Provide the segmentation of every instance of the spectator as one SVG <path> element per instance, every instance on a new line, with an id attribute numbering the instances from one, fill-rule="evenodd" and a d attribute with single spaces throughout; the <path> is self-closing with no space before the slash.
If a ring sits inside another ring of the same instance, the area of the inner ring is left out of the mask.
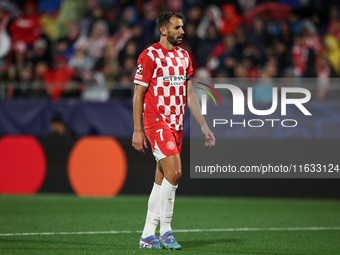
<path id="1" fill-rule="evenodd" d="M 235 67 L 234 73 L 235 77 L 236 78 L 247 78 L 247 74 L 248 72 L 246 68 L 243 64 L 237 64 Z"/>
<path id="2" fill-rule="evenodd" d="M 32 61 L 34 65 L 41 61 L 45 62 L 46 63 L 50 63 L 52 62 L 52 58 L 50 54 L 48 46 L 49 46 L 47 41 L 43 38 L 40 38 L 36 40 L 34 44 L 33 49 L 31 60 Z"/>
<path id="3" fill-rule="evenodd" d="M 294 70 L 294 74 L 299 77 L 301 77 L 305 74 L 307 65 L 308 52 L 308 48 L 303 42 L 303 37 L 300 35 L 296 35 L 294 38 L 294 43 L 292 49 L 293 66 Z"/>
<path id="4" fill-rule="evenodd" d="M 66 38 L 69 33 L 70 24 L 75 23 L 73 22 L 79 23 L 83 17 L 84 10 L 85 6 L 84 5 L 83 0 L 73 0 L 71 1 L 63 1 L 60 8 L 57 21 L 56 28 L 56 33 L 55 37 L 58 38 Z"/>
<path id="5" fill-rule="evenodd" d="M 54 68 L 52 69 L 47 71 L 44 76 L 44 80 L 46 88 L 51 96 L 51 99 L 56 100 L 60 98 L 64 88 L 67 83 L 74 74 L 74 70 L 69 68 L 67 64 L 66 58 L 62 56 L 57 56 L 55 60 Z"/>
<path id="6" fill-rule="evenodd" d="M 260 51 L 261 55 L 265 55 L 266 50 L 269 46 L 272 39 L 270 35 L 266 30 L 265 24 L 263 20 L 260 18 L 255 18 L 252 25 L 250 32 L 249 30 L 247 41 L 252 44 Z"/>
<path id="7" fill-rule="evenodd" d="M 226 4 L 222 6 L 222 19 L 219 28 L 219 32 L 221 36 L 223 36 L 235 33 L 235 32 L 237 28 L 242 22 L 242 17 L 238 15 L 236 11 L 234 6 L 230 4 Z"/>
<path id="8" fill-rule="evenodd" d="M 292 32 L 291 31 L 289 24 L 287 21 L 283 21 L 279 23 L 276 23 L 274 26 L 274 34 L 276 41 L 280 41 L 283 42 L 287 49 L 287 51 L 291 51 L 291 49 L 293 45 L 293 41 L 294 37 Z"/>
<path id="9" fill-rule="evenodd" d="M 93 11 L 95 8 L 100 6 L 100 5 L 98 1 L 99 0 L 86 0 L 86 6 L 84 10 L 84 17 L 87 18 L 91 18 L 93 15 Z"/>
<path id="10" fill-rule="evenodd" d="M 303 43 L 308 50 L 307 61 L 306 66 L 306 70 L 304 74 L 305 77 L 315 77 L 315 60 L 320 54 L 322 47 L 322 43 L 321 39 L 319 35 L 317 35 L 315 26 L 314 26 L 310 20 L 305 20 L 302 24 L 301 33 L 303 37 Z"/>
<path id="11" fill-rule="evenodd" d="M 218 77 L 228 77 L 233 78 L 235 77 L 234 73 L 234 69 L 237 64 L 237 63 L 236 59 L 232 56 L 225 55 L 227 56 L 222 57 L 218 67 L 216 71 Z"/>
<path id="12" fill-rule="evenodd" d="M 115 34 L 111 39 L 112 41 L 112 47 L 110 47 L 110 56 L 114 58 L 117 58 L 120 50 L 123 49 L 126 43 L 132 36 L 132 32 L 127 25 L 128 24 L 121 23 L 118 30 Z"/>
<path id="13" fill-rule="evenodd" d="M 297 14 L 293 12 L 291 12 L 288 18 L 288 21 L 290 25 L 290 30 L 292 31 L 293 35 L 296 35 L 300 33 L 301 28 L 301 24 L 302 24 L 301 20 Z"/>
<path id="14" fill-rule="evenodd" d="M 184 23 L 192 23 L 196 30 L 196 28 L 200 22 L 202 18 L 202 9 L 198 6 L 193 6 L 188 10 L 187 17 L 187 21 Z"/>
<path id="15" fill-rule="evenodd" d="M 114 45 L 113 41 L 111 39 L 105 49 L 105 54 L 103 68 L 103 72 L 106 82 L 106 86 L 110 94 L 111 94 L 112 89 L 114 89 L 114 84 L 118 81 L 118 77 L 120 73 L 121 69 L 121 67 L 117 58 L 111 55 L 113 51 Z"/>
<path id="16" fill-rule="evenodd" d="M 7 56 L 10 50 L 11 46 L 11 39 L 9 35 L 7 30 L 7 26 L 10 20 L 10 14 L 5 10 L 0 8 L 0 57 L 0 74 L 6 72 L 8 67 L 7 62 Z"/>
<path id="17" fill-rule="evenodd" d="M 54 1 L 48 0 L 39 0 L 38 2 L 38 6 L 39 12 L 44 13 L 49 13 L 53 14 L 58 12 L 61 4 L 63 0 L 52 0 Z"/>
<path id="18" fill-rule="evenodd" d="M 81 80 L 77 78 L 72 77 L 66 84 L 61 96 L 64 99 L 79 99 L 81 95 Z"/>
<path id="19" fill-rule="evenodd" d="M 213 5 L 209 5 L 206 10 L 204 14 L 203 18 L 199 24 L 197 28 L 197 34 L 198 38 L 202 40 L 207 38 L 208 37 L 209 37 L 208 33 L 209 29 L 207 28 L 213 24 L 217 30 L 220 26 L 221 24 L 221 11 L 217 6 Z"/>
<path id="20" fill-rule="evenodd" d="M 242 11 L 243 15 L 244 14 L 254 8 L 256 4 L 257 0 L 238 0 L 238 2 Z"/>
<path id="21" fill-rule="evenodd" d="M 38 61 L 40 62 L 36 63 L 34 70 L 34 75 L 32 83 L 32 91 L 30 94 L 30 98 L 33 99 L 48 99 L 49 97 L 44 85 L 44 80 L 43 78 L 46 73 L 48 70 L 48 65 L 47 63 L 43 61 Z"/>
<path id="22" fill-rule="evenodd" d="M 9 68 L 9 74 L 14 74 L 12 78 L 16 78 L 16 76 L 23 67 L 28 60 L 26 53 L 27 49 L 27 44 L 23 41 L 16 41 L 13 45 L 13 49 L 11 52 L 10 60 L 11 64 L 11 65 Z"/>
<path id="23" fill-rule="evenodd" d="M 207 65 L 210 69 L 215 70 L 218 66 L 220 61 L 225 58 L 229 56 L 233 57 L 239 63 L 242 59 L 242 51 L 241 51 L 237 48 L 236 47 L 236 40 L 235 35 L 231 34 L 228 35 L 225 35 L 222 39 L 222 43 L 218 43 L 215 47 L 213 51 L 210 55 L 208 59 L 209 59 L 209 61 Z"/>
<path id="24" fill-rule="evenodd" d="M 45 60 L 40 60 L 42 61 L 37 62 L 35 66 L 34 77 L 35 79 L 39 79 L 43 78 L 46 73 L 48 70 L 48 66 L 47 62 L 43 61 Z"/>
<path id="25" fill-rule="evenodd" d="M 88 34 L 86 35 L 90 36 L 93 31 L 95 25 L 99 22 L 105 24 L 108 34 L 109 35 L 113 34 L 113 30 L 109 22 L 105 16 L 105 12 L 103 8 L 101 6 L 97 6 L 92 10 L 92 14 L 91 21 L 88 28 Z"/>
<path id="26" fill-rule="evenodd" d="M 121 72 L 128 73 L 130 74 L 130 82 L 132 83 L 136 70 L 136 64 L 135 66 L 136 61 L 135 58 L 131 57 L 126 57 L 128 58 L 125 58 L 123 63 Z"/>
<path id="27" fill-rule="evenodd" d="M 265 61 L 265 55 L 252 43 L 248 42 L 246 45 L 245 50 L 244 48 L 243 54 L 245 58 L 249 58 L 254 62 L 252 63 L 256 63 L 256 65 L 260 66 L 264 65 Z"/>
<path id="28" fill-rule="evenodd" d="M 132 94 L 133 87 L 133 83 L 131 77 L 131 73 L 127 71 L 122 71 L 119 77 L 118 86 L 113 90 L 112 95 L 113 98 L 131 98 Z"/>
<path id="29" fill-rule="evenodd" d="M 83 47 L 85 47 L 91 57 L 96 61 L 103 57 L 104 51 L 109 39 L 109 35 L 108 28 L 106 23 L 102 21 L 98 21 L 93 25 L 93 29 L 91 33 L 88 37 L 82 36 L 84 37 L 79 38 L 75 44 L 76 49 L 80 44 Z"/>
<path id="30" fill-rule="evenodd" d="M 80 33 L 80 27 L 78 23 L 76 22 L 71 22 L 69 26 L 69 30 L 67 35 L 66 38 L 67 38 L 70 45 L 71 46 L 73 47 L 74 43 L 79 39 Z"/>
<path id="31" fill-rule="evenodd" d="M 288 50 L 287 47 L 282 41 L 277 40 L 274 42 L 273 49 L 273 57 L 274 55 L 277 60 L 276 63 L 276 68 L 278 72 L 278 76 L 281 77 L 283 77 L 283 73 L 285 68 L 291 66 L 292 66 L 291 50 Z"/>
<path id="32" fill-rule="evenodd" d="M 335 77 L 337 76 L 331 67 L 326 57 L 319 57 L 317 60 L 316 64 L 317 84 L 317 95 L 316 95 L 318 100 L 323 101 L 326 97 L 329 91 L 330 87 L 330 78 Z"/>
<path id="33" fill-rule="evenodd" d="M 195 58 L 197 62 L 198 66 L 205 66 L 207 62 L 209 55 L 211 54 L 218 43 L 220 38 L 219 37 L 217 29 L 214 23 L 210 23 L 207 27 L 207 34 L 205 38 L 206 39 L 199 39 L 197 44 L 197 48 Z"/>
<path id="34" fill-rule="evenodd" d="M 340 17 L 339 10 L 336 6 L 332 6 L 329 12 L 329 20 L 327 32 L 326 34 L 334 34 L 338 41 L 340 41 Z"/>
<path id="35" fill-rule="evenodd" d="M 77 46 L 76 51 L 74 55 L 71 59 L 69 63 L 70 68 L 72 68 L 75 72 L 75 76 L 82 79 L 88 77 L 92 70 L 94 66 L 94 60 L 87 52 L 86 45 L 81 45 L 80 42 Z"/>
<path id="36" fill-rule="evenodd" d="M 32 88 L 33 72 L 33 68 L 31 63 L 26 63 L 20 71 L 19 74 L 19 79 L 15 86 L 13 94 L 13 98 L 18 99 L 18 98 L 23 99 L 27 99 L 29 98 L 31 93 L 32 93 Z"/>
<path id="37" fill-rule="evenodd" d="M 143 33 L 142 27 L 139 25 L 133 25 L 131 28 L 132 35 L 128 42 L 133 42 L 136 44 L 137 50 L 137 55 L 138 57 L 145 48 L 147 41 L 145 38 L 145 36 Z"/>
<path id="38" fill-rule="evenodd" d="M 67 127 L 64 121 L 60 115 L 55 115 L 50 121 L 50 125 L 51 137 L 62 138 L 69 138 L 76 137 L 76 133 L 74 131 Z"/>
<path id="39" fill-rule="evenodd" d="M 255 63 L 256 63 L 253 58 L 249 57 L 247 57 L 243 59 L 243 62 L 242 62 L 247 71 L 247 73 L 246 77 L 252 79 L 258 78 L 260 73 L 258 68 Z"/>
<path id="40" fill-rule="evenodd" d="M 124 65 L 125 60 L 128 58 L 132 58 L 134 62 L 136 62 L 139 55 L 138 52 L 137 45 L 135 41 L 130 40 L 125 46 L 119 53 L 118 59 L 121 66 Z"/>
<path id="41" fill-rule="evenodd" d="M 264 69 L 261 73 L 260 78 L 255 86 L 254 85 L 253 92 L 253 101 L 256 102 L 268 103 L 272 102 L 272 98 L 273 94 L 272 89 L 273 85 L 272 80 L 269 73 L 265 70 Z"/>
<path id="42" fill-rule="evenodd" d="M 266 62 L 264 66 L 264 69 L 267 75 L 271 78 L 277 78 L 278 74 L 278 68 L 277 70 L 278 63 L 277 58 L 275 56 L 272 56 L 268 57 Z"/>
<path id="43" fill-rule="evenodd" d="M 30 95 L 29 94 L 30 99 L 42 100 L 43 99 L 49 99 L 49 96 L 45 88 L 43 79 L 41 78 L 34 78 L 34 79 L 32 82 L 32 89 Z"/>
<path id="44" fill-rule="evenodd" d="M 99 101 L 103 102 L 108 100 L 109 98 L 109 94 L 107 89 L 106 88 L 105 83 L 105 79 L 103 74 L 99 72 L 96 72 L 92 77 L 92 78 L 85 83 L 85 88 L 81 96 L 81 98 L 85 101 Z"/>
<path id="45" fill-rule="evenodd" d="M 129 6 L 123 9 L 121 17 L 120 23 L 124 23 L 129 25 L 133 25 L 137 24 L 138 18 L 138 13 L 136 7 L 132 5 Z"/>
<path id="46" fill-rule="evenodd" d="M 186 22 L 185 25 L 184 32 L 185 30 L 185 35 L 183 39 L 182 46 L 187 50 L 191 52 L 195 55 L 197 51 L 197 44 L 198 38 L 196 34 L 196 28 L 194 23 L 192 22 Z"/>
<path id="47" fill-rule="evenodd" d="M 149 3 L 145 3 L 143 9 L 144 14 L 139 23 L 142 29 L 144 37 L 145 37 L 146 43 L 150 43 L 154 42 L 157 37 L 158 39 L 158 33 L 156 29 L 156 22 L 157 12 L 150 2 Z"/>
<path id="48" fill-rule="evenodd" d="M 111 36 L 117 31 L 118 21 L 117 23 L 118 17 L 118 15 L 116 10 L 114 9 L 110 9 L 105 12 L 105 16 L 110 28 L 111 33 L 110 36 Z"/>
<path id="49" fill-rule="evenodd" d="M 74 54 L 74 49 L 71 44 L 70 46 L 69 40 L 66 37 L 60 38 L 56 41 L 56 44 L 55 55 L 59 57 L 61 56 L 66 59 L 67 62 L 69 62 L 69 61 Z"/>
<path id="50" fill-rule="evenodd" d="M 329 29 L 328 33 L 324 38 L 325 51 L 326 51 L 327 58 L 332 67 L 339 77 L 340 75 L 340 42 L 337 38 L 337 33 L 339 30 L 340 23 L 334 22 L 333 22 Z"/>
<path id="51" fill-rule="evenodd" d="M 35 1 L 27 1 L 22 12 L 22 15 L 13 21 L 13 22 L 10 26 L 10 32 L 13 42 L 22 41 L 26 43 L 30 47 L 32 47 L 34 43 L 42 34 L 42 27 L 40 23 L 38 15 L 37 8 Z"/>
<path id="52" fill-rule="evenodd" d="M 310 20 L 304 20 L 302 24 L 301 30 L 302 36 L 303 34 L 304 43 L 309 49 L 313 50 L 316 55 L 318 55 L 320 52 L 322 48 L 322 42 L 320 37 L 317 33 L 316 27 L 313 24 Z"/>

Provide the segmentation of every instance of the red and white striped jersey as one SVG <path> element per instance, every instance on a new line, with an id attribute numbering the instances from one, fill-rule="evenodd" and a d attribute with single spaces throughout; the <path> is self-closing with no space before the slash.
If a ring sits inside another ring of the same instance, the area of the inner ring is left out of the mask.
<path id="1" fill-rule="evenodd" d="M 172 129 L 178 131 L 183 130 L 184 114 L 184 110 L 186 102 L 186 89 L 187 81 L 193 73 L 192 63 L 188 52 L 176 46 L 173 50 L 169 50 L 162 47 L 160 43 L 156 43 L 149 47 L 141 53 L 137 62 L 137 71 L 134 79 L 134 83 L 148 87 L 144 99 L 144 128 L 151 128 L 159 125 L 162 120 Z"/>

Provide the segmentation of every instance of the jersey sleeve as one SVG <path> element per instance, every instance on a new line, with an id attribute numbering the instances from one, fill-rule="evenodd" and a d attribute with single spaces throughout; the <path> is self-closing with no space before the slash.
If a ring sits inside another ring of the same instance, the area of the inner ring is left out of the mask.
<path id="1" fill-rule="evenodd" d="M 189 64 L 187 68 L 186 73 L 187 75 L 186 76 L 187 80 L 190 80 L 193 73 L 193 71 L 192 62 L 190 57 L 188 53 Z"/>
<path id="2" fill-rule="evenodd" d="M 151 58 L 147 53 L 149 51 L 145 50 L 146 51 L 142 52 L 138 59 L 137 64 L 137 68 L 134 80 L 134 83 L 137 84 L 148 87 L 153 74 L 154 68 L 154 62 Z"/>

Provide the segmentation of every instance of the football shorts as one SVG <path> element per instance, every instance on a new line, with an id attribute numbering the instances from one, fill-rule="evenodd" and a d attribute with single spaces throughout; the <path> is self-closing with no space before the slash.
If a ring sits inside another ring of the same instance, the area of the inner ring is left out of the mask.
<path id="1" fill-rule="evenodd" d="M 170 129 L 167 125 L 157 127 L 144 130 L 146 136 L 150 143 L 152 148 L 153 154 L 157 162 L 162 159 L 169 156 L 180 154 L 182 145 L 183 135 L 183 131 L 178 131 Z"/>

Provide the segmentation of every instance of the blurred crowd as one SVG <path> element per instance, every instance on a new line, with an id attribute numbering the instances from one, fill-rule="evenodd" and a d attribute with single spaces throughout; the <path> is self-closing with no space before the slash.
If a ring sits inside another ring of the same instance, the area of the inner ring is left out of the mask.
<path id="1" fill-rule="evenodd" d="M 184 25 L 185 35 L 182 46 L 191 54 L 195 71 L 194 77 L 202 77 L 261 78 L 266 79 L 284 77 L 310 77 L 322 79 L 316 97 L 321 100 L 325 98 L 329 89 L 327 79 L 340 76 L 340 18 L 338 1 L 308 0 L 280 0 L 276 1 L 256 0 L 202 1 L 196 0 L 54 0 L 26 0 L 0 0 L 0 86 L 4 87 L 5 99 L 27 98 L 46 99 L 80 98 L 84 100 L 106 101 L 115 98 L 131 98 L 137 58 L 145 48 L 159 40 L 159 36 L 156 26 L 156 18 L 159 12 L 166 10 L 182 11 L 185 17 Z"/>

